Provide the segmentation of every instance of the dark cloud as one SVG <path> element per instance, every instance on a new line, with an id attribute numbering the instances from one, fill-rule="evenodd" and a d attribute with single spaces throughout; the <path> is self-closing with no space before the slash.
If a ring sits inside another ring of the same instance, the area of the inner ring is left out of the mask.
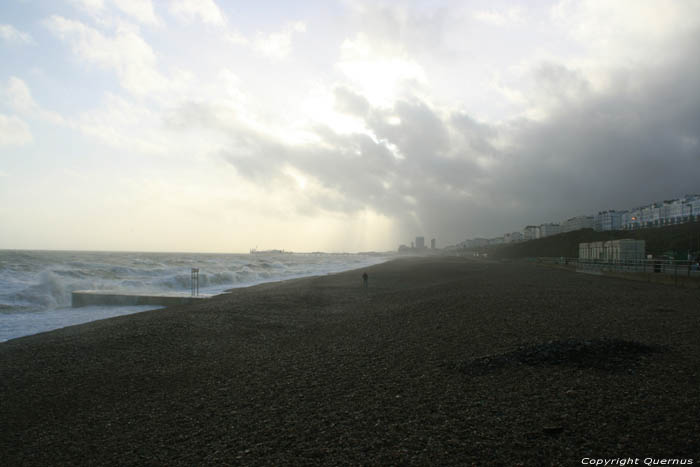
<path id="1" fill-rule="evenodd" d="M 522 228 L 526 224 L 560 220 L 605 209 L 623 209 L 700 190 L 700 95 L 697 91 L 700 73 L 697 54 L 687 54 L 684 59 L 659 69 L 639 69 L 615 74 L 608 92 L 595 92 L 580 72 L 549 61 L 533 71 L 534 95 L 548 96 L 548 117 L 543 121 L 517 119 L 497 124 L 485 124 L 465 112 L 444 114 L 417 97 L 404 97 L 389 108 L 373 108 L 361 94 L 341 86 L 334 88 L 336 110 L 364 118 L 369 134 L 339 134 L 324 125 L 313 130 L 322 143 L 302 147 L 285 145 L 247 127 L 222 121 L 216 109 L 191 103 L 180 108 L 169 117 L 168 124 L 179 129 L 191 125 L 218 127 L 230 137 L 230 146 L 220 153 L 243 176 L 259 184 L 274 184 L 287 179 L 284 168 L 290 166 L 320 182 L 328 191 L 318 195 L 300 194 L 299 212 L 315 216 L 331 212 L 353 212 L 369 207 L 396 220 L 406 240 L 418 234 L 438 237 L 443 244 L 478 235 L 497 235 Z"/>
<path id="2" fill-rule="evenodd" d="M 700 147 L 689 142 L 696 141 L 700 135 L 700 125 L 696 125 L 700 116 L 700 102 L 691 82 L 700 77 L 697 73 L 697 58 L 664 69 L 665 79 L 659 80 L 655 70 L 639 75 L 624 86 L 616 86 L 615 91 L 562 106 L 543 123 L 524 123 L 514 130 L 512 155 L 496 180 L 516 200 L 523 200 L 518 210 L 524 208 L 522 213 L 513 212 L 523 225 L 528 218 L 532 222 L 554 221 L 582 213 L 592 214 L 603 209 L 622 209 L 698 191 L 700 167 Z"/>

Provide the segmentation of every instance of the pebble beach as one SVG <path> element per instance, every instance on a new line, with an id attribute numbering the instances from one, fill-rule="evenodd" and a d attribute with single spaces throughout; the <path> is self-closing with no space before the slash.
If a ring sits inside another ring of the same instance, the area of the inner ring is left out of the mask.
<path id="1" fill-rule="evenodd" d="M 582 274 L 529 263 L 479 262 L 462 258 L 402 258 L 365 269 L 237 289 L 199 303 L 102 320 L 0 343 L 0 451 L 5 465 L 580 465 L 600 459 L 651 459 L 661 465 L 700 463 L 700 297 L 698 290 Z M 368 289 L 362 287 L 362 272 L 369 273 Z"/>

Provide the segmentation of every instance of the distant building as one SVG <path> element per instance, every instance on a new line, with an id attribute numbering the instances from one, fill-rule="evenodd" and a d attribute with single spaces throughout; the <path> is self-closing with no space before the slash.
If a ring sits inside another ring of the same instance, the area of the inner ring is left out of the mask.
<path id="1" fill-rule="evenodd" d="M 635 208 L 630 210 L 623 213 L 621 220 L 621 228 L 628 230 L 633 230 L 642 227 L 642 208 Z"/>
<path id="2" fill-rule="evenodd" d="M 683 216 L 686 221 L 700 221 L 700 195 L 690 195 L 685 198 L 683 209 Z"/>
<path id="3" fill-rule="evenodd" d="M 567 219 L 561 226 L 561 232 L 569 232 L 584 229 L 592 229 L 594 226 L 594 216 L 578 216 Z"/>
<path id="4" fill-rule="evenodd" d="M 623 239 L 615 240 L 603 242 L 579 243 L 579 260 L 614 262 L 625 261 L 636 261 L 645 259 L 645 240 Z"/>
<path id="5" fill-rule="evenodd" d="M 486 246 L 489 244 L 489 240 L 485 238 L 478 237 L 471 240 L 471 245 L 473 248 L 477 248 Z"/>
<path id="6" fill-rule="evenodd" d="M 523 230 L 523 240 L 527 241 L 532 240 L 533 240 L 539 237 L 539 228 L 538 226 L 528 225 Z"/>
<path id="7" fill-rule="evenodd" d="M 695 221 L 699 220 L 700 212 L 700 195 L 687 195 L 682 198 L 664 202 L 664 211 L 665 215 L 664 224 L 676 224 Z"/>
<path id="8" fill-rule="evenodd" d="M 424 237 L 420 236 L 421 237 L 416 237 L 415 242 L 415 246 L 417 249 L 421 249 L 425 248 L 425 241 Z"/>
<path id="9" fill-rule="evenodd" d="M 653 227 L 654 225 L 658 225 L 658 221 L 660 217 L 660 212 L 661 206 L 657 203 L 653 203 L 643 207 L 642 210 L 642 227 Z"/>
<path id="10" fill-rule="evenodd" d="M 499 245 L 504 243 L 504 237 L 495 237 L 497 238 L 492 238 L 488 240 L 488 244 L 491 245 Z"/>
<path id="11" fill-rule="evenodd" d="M 595 217 L 594 222 L 594 229 L 597 231 L 601 231 L 620 230 L 622 223 L 622 217 L 623 213 L 619 211 L 612 210 L 608 210 L 599 212 Z"/>
<path id="12" fill-rule="evenodd" d="M 687 220 L 692 221 L 700 221 L 700 195 L 689 195 L 685 197 L 683 207 L 683 215 Z"/>
<path id="13" fill-rule="evenodd" d="M 542 238 L 561 233 L 561 227 L 559 224 L 551 223 L 541 224 L 539 227 L 539 238 Z"/>
<path id="14" fill-rule="evenodd" d="M 523 235 L 521 232 L 515 231 L 517 232 L 507 233 L 504 236 L 504 243 L 514 243 L 523 241 Z"/>
<path id="15" fill-rule="evenodd" d="M 668 225 L 672 225 L 695 221 L 699 219 L 700 213 L 700 195 L 687 195 L 682 198 L 669 200 L 666 200 L 660 203 L 652 203 L 645 206 L 632 209 L 623 213 L 621 219 L 621 228 L 628 230 Z"/>
<path id="16" fill-rule="evenodd" d="M 436 240 L 437 239 L 433 238 L 431 240 L 431 249 L 436 249 Z"/>
<path id="17" fill-rule="evenodd" d="M 486 246 L 489 244 L 489 240 L 485 238 L 477 237 L 477 238 L 465 240 L 459 244 L 462 248 L 470 249 L 471 248 L 478 248 Z"/>

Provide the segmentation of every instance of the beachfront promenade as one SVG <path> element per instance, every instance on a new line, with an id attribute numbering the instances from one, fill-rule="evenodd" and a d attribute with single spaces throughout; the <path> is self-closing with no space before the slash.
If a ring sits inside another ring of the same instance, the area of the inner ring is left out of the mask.
<path id="1" fill-rule="evenodd" d="M 459 258 L 407 258 L 368 268 L 369 289 L 361 289 L 361 270 L 244 288 L 198 303 L 104 320 L 0 343 L 0 449 L 4 465 L 490 465 L 581 465 L 582 458 L 617 457 L 696 459 L 700 454 L 700 374 L 700 309 L 697 290 L 589 275 L 532 264 L 479 263 Z"/>

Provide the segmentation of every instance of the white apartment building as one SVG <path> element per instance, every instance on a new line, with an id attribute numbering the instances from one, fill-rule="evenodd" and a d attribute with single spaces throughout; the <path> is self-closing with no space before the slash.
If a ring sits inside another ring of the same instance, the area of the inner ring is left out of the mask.
<path id="1" fill-rule="evenodd" d="M 529 240 L 533 240 L 539 238 L 540 234 L 538 226 L 528 225 L 523 230 L 523 240 L 527 241 Z"/>
<path id="2" fill-rule="evenodd" d="M 523 235 L 521 232 L 515 231 L 517 232 L 507 233 L 504 236 L 504 243 L 514 243 L 523 241 Z"/>
<path id="3" fill-rule="evenodd" d="M 674 224 L 682 222 L 683 212 L 683 204 L 684 204 L 682 199 L 676 199 L 674 200 L 664 201 L 663 206 L 663 224 Z"/>
<path id="4" fill-rule="evenodd" d="M 692 195 L 685 198 L 684 209 L 684 219 L 687 215 L 687 220 L 692 220 L 696 221 L 700 220 L 700 195 Z M 686 215 L 685 206 L 689 207 Z"/>
<path id="5" fill-rule="evenodd" d="M 678 224 L 700 219 L 700 195 L 688 195 L 679 199 L 667 200 L 662 203 L 654 203 L 638 208 L 633 209 L 623 214 L 622 219 L 622 228 L 627 229 L 631 229 Z"/>
<path id="6" fill-rule="evenodd" d="M 642 208 L 634 208 L 634 209 L 627 211 L 623 213 L 621 222 L 623 229 L 633 230 L 641 227 Z"/>
<path id="7" fill-rule="evenodd" d="M 700 195 L 686 195 L 683 199 L 679 200 L 682 202 L 681 211 L 681 215 L 677 219 L 675 223 L 679 223 L 691 221 L 696 221 L 700 220 Z"/>
<path id="8" fill-rule="evenodd" d="M 511 243 L 519 241 L 526 241 L 581 229 L 592 228 L 598 231 L 605 231 L 625 229 L 631 230 L 633 229 L 676 224 L 695 221 L 700 222 L 700 195 L 694 194 L 679 199 L 667 200 L 660 203 L 652 203 L 648 205 L 624 211 L 609 210 L 600 212 L 594 216 L 578 216 L 570 218 L 561 224 L 548 223 L 538 226 L 528 225 L 521 232 L 506 233 L 503 238 L 503 243 Z"/>
<path id="9" fill-rule="evenodd" d="M 651 227 L 658 224 L 660 218 L 660 214 L 661 206 L 657 203 L 653 203 L 642 208 L 642 217 L 641 219 L 642 227 Z"/>
<path id="10" fill-rule="evenodd" d="M 594 216 L 575 216 L 577 217 L 570 218 L 563 222 L 561 226 L 561 232 L 567 232 L 574 231 L 582 229 L 591 228 L 591 230 L 594 226 Z"/>
<path id="11" fill-rule="evenodd" d="M 553 235 L 561 233 L 561 227 L 559 224 L 551 223 L 548 223 L 539 225 L 539 238 L 547 237 Z"/>
<path id="12" fill-rule="evenodd" d="M 618 230 L 621 228 L 623 212 L 619 211 L 611 210 L 602 211 L 597 214 L 594 219 L 594 229 L 597 231 L 603 231 Z"/>

